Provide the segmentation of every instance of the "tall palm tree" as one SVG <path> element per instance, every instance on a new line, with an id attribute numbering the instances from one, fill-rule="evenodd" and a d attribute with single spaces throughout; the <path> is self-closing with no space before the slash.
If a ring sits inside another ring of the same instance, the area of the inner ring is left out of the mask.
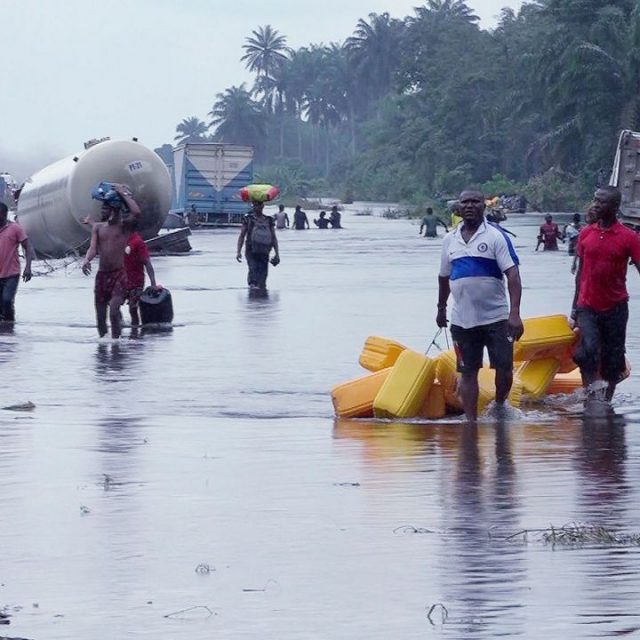
<path id="1" fill-rule="evenodd" d="M 479 17 L 473 13 L 472 9 L 468 6 L 464 0 L 427 0 L 426 6 L 422 7 L 416 7 L 414 10 L 418 19 L 427 15 L 431 15 L 436 17 L 440 20 L 457 20 L 469 23 L 478 23 Z"/>
<path id="2" fill-rule="evenodd" d="M 286 37 L 279 35 L 278 31 L 267 24 L 265 27 L 260 27 L 256 30 L 252 31 L 252 36 L 245 38 L 245 44 L 241 46 L 246 52 L 241 58 L 249 70 L 256 73 L 259 77 L 272 77 L 276 68 L 286 60 Z"/>
<path id="3" fill-rule="evenodd" d="M 179 144 L 194 142 L 201 142 L 207 140 L 207 133 L 209 126 L 203 121 L 194 116 L 183 119 L 176 127 L 177 135 L 173 138 Z"/>
<path id="4" fill-rule="evenodd" d="M 361 89 L 367 92 L 371 98 L 376 99 L 388 92 L 392 86 L 395 72 L 397 71 L 401 52 L 401 40 L 404 27 L 402 21 L 391 18 L 387 12 L 379 15 L 374 13 L 369 14 L 369 22 L 363 19 L 359 19 L 353 35 L 346 40 L 345 47 L 353 62 L 359 78 Z"/>
<path id="5" fill-rule="evenodd" d="M 264 135 L 265 123 L 264 113 L 259 104 L 254 101 L 243 83 L 239 87 L 233 86 L 227 89 L 222 93 L 217 93 L 217 98 L 209 114 L 212 118 L 211 126 L 215 127 L 215 138 L 221 141 L 259 146 Z"/>

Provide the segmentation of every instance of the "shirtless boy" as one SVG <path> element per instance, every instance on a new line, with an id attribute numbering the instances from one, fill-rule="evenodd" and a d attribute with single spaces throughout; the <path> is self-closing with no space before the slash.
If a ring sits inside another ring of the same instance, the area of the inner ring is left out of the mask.
<path id="1" fill-rule="evenodd" d="M 105 222 L 96 223 L 92 229 L 90 245 L 82 264 L 82 270 L 85 275 L 91 274 L 91 260 L 99 254 L 99 266 L 95 281 L 95 305 L 98 334 L 101 338 L 107 334 L 107 308 L 109 312 L 112 338 L 119 338 L 121 334 L 121 319 L 120 308 L 126 298 L 127 284 L 124 263 L 125 250 L 131 231 L 123 226 L 123 207 L 117 203 L 102 201 L 102 218 Z M 121 184 L 113 184 L 114 189 L 120 197 L 133 219 L 138 220 L 142 212 L 126 186 Z"/>

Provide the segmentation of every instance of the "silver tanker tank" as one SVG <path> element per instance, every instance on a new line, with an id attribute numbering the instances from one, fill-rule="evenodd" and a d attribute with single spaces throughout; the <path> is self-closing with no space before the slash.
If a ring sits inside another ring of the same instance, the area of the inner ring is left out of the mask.
<path id="1" fill-rule="evenodd" d="M 165 164 L 156 153 L 134 140 L 107 140 L 86 144 L 84 151 L 49 165 L 29 178 L 24 185 L 19 197 L 16 217 L 25 230 L 38 256 L 59 258 L 74 252 L 84 252 L 90 239 L 91 227 L 82 221 L 87 216 L 96 221 L 100 219 L 101 204 L 90 197 L 91 189 L 101 181 L 122 183 L 129 186 L 142 211 L 139 230 L 145 240 L 157 234 L 169 210 L 171 197 L 171 179 Z"/>

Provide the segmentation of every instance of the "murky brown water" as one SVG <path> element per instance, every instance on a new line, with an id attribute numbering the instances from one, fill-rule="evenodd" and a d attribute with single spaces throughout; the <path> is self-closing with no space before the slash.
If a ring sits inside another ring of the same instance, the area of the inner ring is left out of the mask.
<path id="1" fill-rule="evenodd" d="M 248 299 L 244 267 L 234 262 L 236 231 L 200 232 L 192 236 L 193 255 L 154 259 L 158 279 L 173 292 L 177 324 L 171 333 L 100 343 L 93 328 L 92 281 L 73 266 L 33 280 L 18 291 L 16 331 L 0 335 L 0 364 L 3 374 L 2 406 L 31 401 L 37 406 L 32 412 L 0 411 L 0 476 L 4 525 L 0 531 L 0 602 L 13 616 L 3 635 L 39 639 L 100 638 L 476 638 L 585 638 L 640 634 L 640 549 L 634 546 L 569 548 L 544 544 L 540 533 L 531 532 L 526 542 L 516 533 L 576 522 L 601 525 L 620 532 L 640 533 L 640 383 L 636 373 L 618 390 L 615 419 L 584 420 L 577 398 L 561 398 L 531 410 L 506 426 L 489 422 L 472 429 L 453 422 L 422 424 L 334 421 L 328 390 L 334 384 L 361 374 L 356 360 L 367 334 L 385 335 L 422 350 L 433 336 L 439 242 L 418 237 L 416 224 L 345 213 L 343 231 L 281 232 L 282 265 L 271 271 L 269 299 Z M 512 217 L 506 225 L 517 233 L 524 285 L 523 316 L 567 312 L 573 292 L 568 255 L 534 253 L 537 217 Z M 640 373 L 640 284 L 632 273 L 629 357 Z"/>

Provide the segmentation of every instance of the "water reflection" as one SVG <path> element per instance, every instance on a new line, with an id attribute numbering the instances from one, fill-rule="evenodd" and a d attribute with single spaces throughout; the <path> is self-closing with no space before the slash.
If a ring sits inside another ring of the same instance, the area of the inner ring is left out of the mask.
<path id="1" fill-rule="evenodd" d="M 102 343 L 98 344 L 95 355 L 95 369 L 97 376 L 107 381 L 120 380 L 114 376 L 122 374 L 127 366 L 129 366 L 129 353 L 125 346 L 114 340 L 112 344 Z"/>
<path id="2" fill-rule="evenodd" d="M 451 632 L 465 638 L 484 637 L 502 634 L 517 635 L 523 624 L 522 598 L 525 577 L 524 550 L 520 547 L 494 543 L 490 531 L 503 532 L 518 528 L 520 506 L 516 486 L 516 471 L 511 449 L 510 430 L 514 426 L 499 421 L 495 426 L 462 425 L 458 431 L 457 464 L 451 500 L 443 506 L 444 523 L 450 534 L 446 543 L 450 550 L 446 564 L 441 567 L 444 597 L 451 615 L 448 627 Z M 486 442 L 493 439 L 493 456 L 490 449 L 481 447 L 480 432 Z"/>
<path id="3" fill-rule="evenodd" d="M 620 527 L 624 522 L 630 487 L 626 477 L 625 465 L 627 456 L 626 437 L 626 421 L 624 416 L 612 412 L 604 416 L 596 417 L 586 414 L 581 417 L 580 428 L 580 445 L 577 449 L 576 467 L 581 476 L 580 489 L 580 497 L 584 510 L 584 516 L 595 523 L 601 524 L 610 523 Z"/>

